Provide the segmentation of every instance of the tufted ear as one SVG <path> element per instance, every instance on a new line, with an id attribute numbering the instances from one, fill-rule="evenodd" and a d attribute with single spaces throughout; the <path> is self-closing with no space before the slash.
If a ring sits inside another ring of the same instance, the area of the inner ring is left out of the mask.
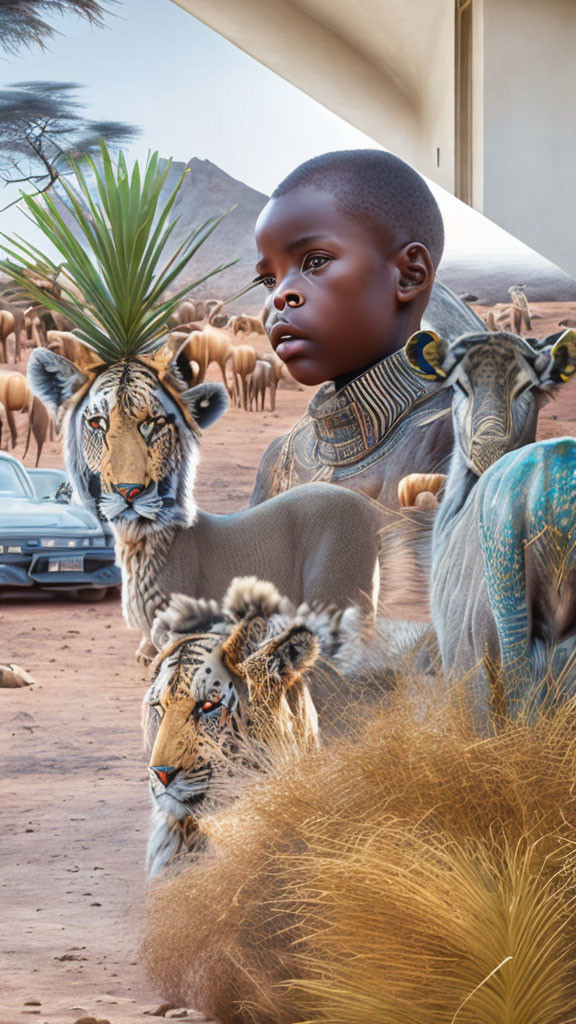
<path id="1" fill-rule="evenodd" d="M 222 602 L 222 609 L 227 616 L 235 621 L 239 621 L 247 617 L 256 615 L 266 617 L 281 613 L 289 614 L 294 608 L 288 599 L 282 597 L 276 587 L 270 582 L 261 580 L 254 576 L 234 577 Z"/>
<path id="2" fill-rule="evenodd" d="M 168 606 L 156 614 L 151 630 L 151 640 L 159 652 L 169 641 L 182 636 L 198 633 L 207 632 L 215 623 L 224 621 L 224 617 L 217 602 L 213 600 L 195 599 L 183 594 L 172 594 Z"/>
<path id="3" fill-rule="evenodd" d="M 448 343 L 433 331 L 421 330 L 412 335 L 406 343 L 404 350 L 407 359 L 416 374 L 428 380 L 444 380 L 447 374 L 442 365 L 448 352 Z"/>
<path id="4" fill-rule="evenodd" d="M 182 393 L 179 397 L 189 408 L 194 419 L 201 429 L 208 427 L 214 422 L 225 412 L 229 405 L 229 398 L 223 384 L 204 382 Z"/>
<path id="5" fill-rule="evenodd" d="M 576 371 L 576 331 L 572 329 L 566 329 L 550 346 L 546 352 L 546 348 L 538 358 L 535 368 L 539 374 L 542 384 L 551 383 L 564 383 L 571 380 Z M 545 354 L 550 355 L 545 365 L 541 367 L 537 364 L 544 359 Z"/>
<path id="6" fill-rule="evenodd" d="M 320 652 L 320 646 L 317 638 L 312 631 L 302 624 L 296 624 L 262 643 L 238 668 L 248 685 L 251 700 L 286 691 L 293 684 L 314 664 Z"/>
<path id="7" fill-rule="evenodd" d="M 81 388 L 90 379 L 82 370 L 69 360 L 55 352 L 45 348 L 37 348 L 32 351 L 29 360 L 27 374 L 28 382 L 33 393 L 56 415 L 65 402 Z"/>

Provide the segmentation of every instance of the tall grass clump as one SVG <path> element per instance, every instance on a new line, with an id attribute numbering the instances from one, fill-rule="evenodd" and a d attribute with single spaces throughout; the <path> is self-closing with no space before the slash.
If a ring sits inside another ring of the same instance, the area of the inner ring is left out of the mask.
<path id="1" fill-rule="evenodd" d="M 169 1000 L 195 1006 L 219 1020 L 269 1024 L 568 1024 L 576 1019 L 576 874 L 576 706 L 573 700 L 536 720 L 518 719 L 493 736 L 479 739 L 457 700 L 436 698 L 424 713 L 408 687 L 385 707 L 366 711 L 349 695 L 349 721 L 358 721 L 350 736 L 333 740 L 320 752 L 295 756 L 260 782 L 250 785 L 230 808 L 202 822 L 211 840 L 211 851 L 176 876 L 159 882 L 151 888 L 143 950 L 150 978 Z"/>

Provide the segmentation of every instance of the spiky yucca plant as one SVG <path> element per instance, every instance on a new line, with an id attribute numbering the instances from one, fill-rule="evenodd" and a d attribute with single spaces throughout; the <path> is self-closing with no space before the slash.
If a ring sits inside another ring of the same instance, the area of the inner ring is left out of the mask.
<path id="1" fill-rule="evenodd" d="M 71 319 L 76 325 L 75 332 L 106 364 L 137 353 L 149 353 L 160 347 L 167 332 L 168 319 L 183 297 L 199 284 L 237 262 L 223 264 L 166 299 L 163 295 L 226 214 L 210 218 L 189 234 L 162 267 L 161 260 L 178 219 L 168 221 L 186 171 L 166 203 L 159 201 L 171 164 L 160 168 L 158 152 L 150 156 L 142 175 L 137 161 L 130 175 L 124 154 L 120 152 L 116 170 L 106 144 L 101 142 L 101 167 L 88 157 L 85 161 L 94 178 L 99 200 L 94 201 L 82 167 L 72 163 L 75 186 L 63 178 L 59 180 L 69 202 L 68 212 L 85 241 L 82 246 L 64 219 L 55 196 L 22 196 L 30 220 L 39 228 L 63 258 L 59 266 L 24 238 L 3 236 L 6 241 L 1 247 L 9 257 L 0 262 L 0 268 L 18 283 L 24 294 Z M 42 279 L 56 283 L 62 294 L 56 295 L 41 285 Z"/>

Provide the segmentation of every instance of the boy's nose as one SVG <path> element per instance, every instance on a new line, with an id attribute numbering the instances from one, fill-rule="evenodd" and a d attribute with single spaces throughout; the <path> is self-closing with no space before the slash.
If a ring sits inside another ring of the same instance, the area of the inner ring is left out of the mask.
<path id="1" fill-rule="evenodd" d="M 274 297 L 274 303 L 277 309 L 283 309 L 285 304 L 293 308 L 303 305 L 304 299 L 302 295 L 294 291 L 280 293 Z"/>

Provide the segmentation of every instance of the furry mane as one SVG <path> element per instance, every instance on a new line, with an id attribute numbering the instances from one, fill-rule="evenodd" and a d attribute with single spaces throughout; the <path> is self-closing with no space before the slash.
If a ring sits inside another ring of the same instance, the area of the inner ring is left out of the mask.
<path id="1" fill-rule="evenodd" d="M 170 634 L 177 634 L 184 635 L 207 631 L 217 622 L 222 621 L 222 614 L 218 604 L 215 600 L 195 599 L 183 594 L 172 594 L 168 606 L 157 613 L 151 629 L 151 639 L 159 651 L 166 643 Z"/>

